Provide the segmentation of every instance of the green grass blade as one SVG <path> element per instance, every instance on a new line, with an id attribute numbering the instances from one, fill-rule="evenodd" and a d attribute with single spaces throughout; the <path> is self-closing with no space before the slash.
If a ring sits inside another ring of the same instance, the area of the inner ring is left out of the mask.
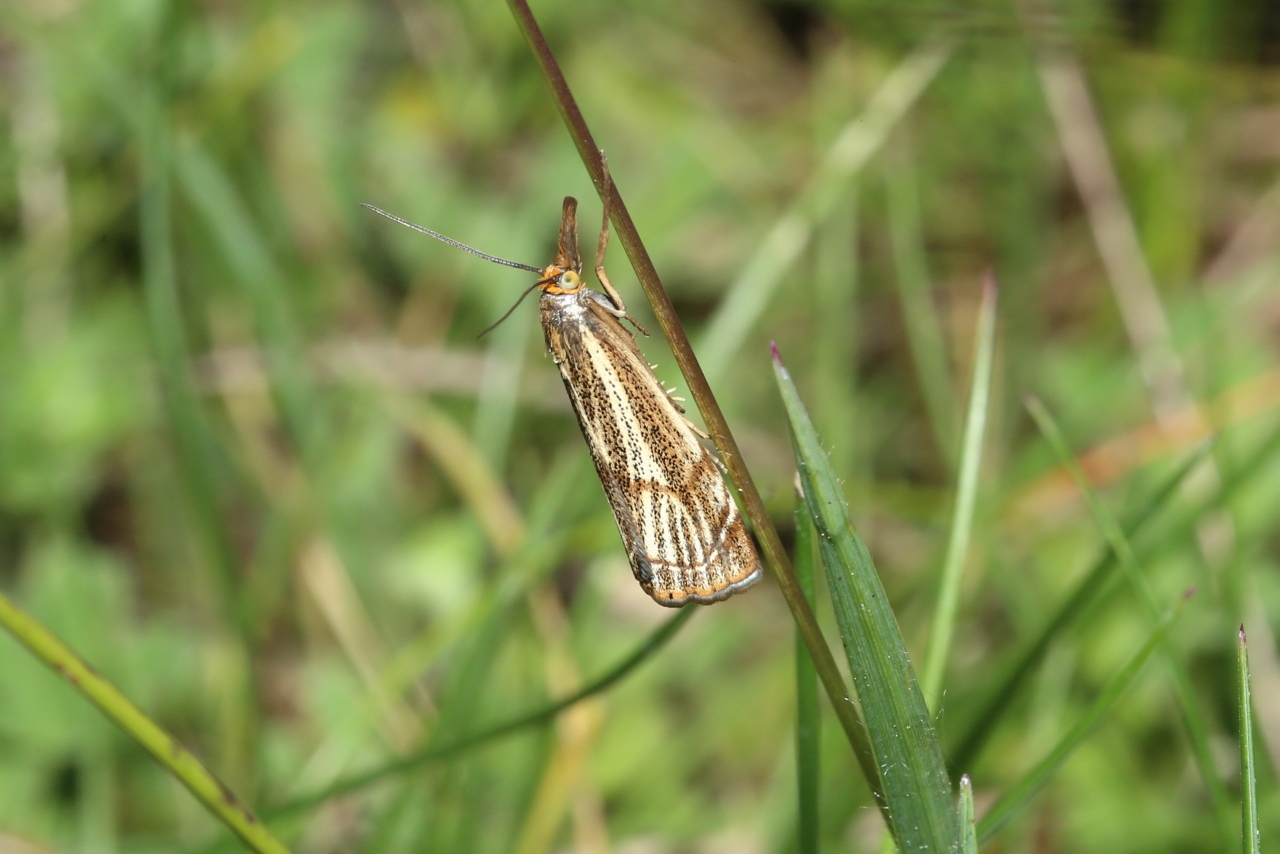
<path id="1" fill-rule="evenodd" d="M 147 111 L 150 115 L 139 198 L 141 218 L 140 226 L 145 304 L 155 361 L 163 392 L 162 398 L 181 460 L 181 471 L 188 492 L 195 504 L 194 514 L 213 559 L 233 622 L 240 622 L 235 591 L 238 581 L 233 545 L 217 509 L 220 503 L 216 467 L 220 457 L 187 366 L 191 356 L 179 300 L 171 224 L 168 135 L 157 107 Z"/>
<path id="2" fill-rule="evenodd" d="M 951 467 L 955 463 L 956 394 L 946 352 L 943 325 L 931 295 L 920 220 L 918 192 L 914 176 L 914 165 L 907 156 L 893 158 L 899 162 L 890 168 L 887 193 L 890 231 L 896 285 L 899 292 L 908 343 L 934 439 L 942 456 Z"/>
<path id="3" fill-rule="evenodd" d="M 811 241 L 815 224 L 825 218 L 835 204 L 850 193 L 856 177 L 935 78 L 952 54 L 951 42 L 929 39 L 914 50 L 883 82 L 860 115 L 844 127 L 803 190 L 760 243 L 758 249 L 746 264 L 706 329 L 697 347 L 706 376 L 714 381 L 730 366 L 748 333 Z"/>
<path id="4" fill-rule="evenodd" d="M 1106 586 L 1117 566 L 1115 552 L 1108 543 L 1103 549 L 1089 570 L 1048 620 L 1041 631 L 1011 665 L 974 718 L 973 723 L 958 742 L 951 761 L 953 768 L 963 770 L 970 767 L 1019 691 L 1044 657 L 1054 640 L 1085 611 Z M 1131 539 L 1164 509 L 1183 481 L 1210 452 L 1213 444 L 1205 442 L 1192 452 L 1183 463 L 1162 482 L 1147 500 L 1121 528 L 1125 536 Z"/>
<path id="5" fill-rule="evenodd" d="M 142 89 L 140 115 L 142 156 L 140 160 L 139 224 L 145 315 L 161 392 L 160 397 L 176 452 L 178 473 L 190 510 L 194 531 L 217 593 L 222 617 L 231 626 L 237 643 L 224 692 L 237 698 L 226 707 L 235 711 L 225 717 L 227 751 L 221 758 L 225 772 L 233 775 L 252 766 L 260 726 L 255 628 L 230 530 L 224 515 L 225 455 L 217 443 L 190 370 L 191 356 L 179 294 L 178 265 L 173 239 L 171 135 L 164 99 L 169 63 L 160 61 L 152 87 Z"/>
<path id="6" fill-rule="evenodd" d="M 226 170 L 202 147 L 192 142 L 175 151 L 176 178 L 200 217 L 203 225 L 226 261 L 247 303 L 251 306 L 271 392 L 296 447 L 311 475 L 316 473 L 319 439 L 325 420 L 316 416 L 317 408 L 301 346 L 292 319 L 294 314 L 285 297 L 286 275 L 272 257 L 243 200 L 239 196 Z"/>
<path id="7" fill-rule="evenodd" d="M 1160 617 L 1159 608 L 1153 592 L 1138 567 L 1137 558 L 1120 525 L 1103 502 L 1075 457 L 1061 429 L 1046 407 L 1036 397 L 1027 398 L 1026 404 L 1029 413 L 1057 455 L 1060 463 L 1068 472 L 1077 486 L 1111 550 L 1117 555 L 1119 567 L 1144 603 L 1156 619 Z"/>
<path id="8" fill-rule="evenodd" d="M 36 619 L 19 608 L 0 593 L 0 624 L 38 659 L 63 678 L 111 721 L 149 753 L 195 796 L 210 813 L 229 828 L 253 851 L 277 854 L 289 851 L 252 812 L 190 752 L 151 719 L 128 698 Z"/>
<path id="9" fill-rule="evenodd" d="M 1164 642 L 1169 628 L 1185 602 L 1185 598 L 1176 609 L 1164 615 L 1143 646 L 1131 659 L 1103 688 L 1096 699 L 1054 749 L 1020 782 L 1004 794 L 992 807 L 978 824 L 978 839 L 986 843 L 1001 827 L 1018 813 L 1082 743 L 1087 739 L 1129 686 L 1133 684 L 1148 659 Z"/>
<path id="10" fill-rule="evenodd" d="M 774 368 L 787 413 L 807 508 L 813 519 L 840 632 L 870 738 L 871 748 L 878 770 L 886 821 L 901 851 L 949 851 L 955 840 L 955 808 L 941 748 L 894 616 L 866 548 L 854 532 L 837 477 L 830 466 L 797 390 L 774 348 Z"/>
<path id="11" fill-rule="evenodd" d="M 1240 746 L 1241 754 L 1241 798 L 1242 850 L 1247 854 L 1260 854 L 1261 849 L 1252 730 L 1251 701 L 1251 684 L 1245 631 L 1241 625 L 1238 635 L 1238 689 Z"/>
<path id="12" fill-rule="evenodd" d="M 816 854 L 819 850 L 820 780 L 820 699 L 816 668 L 798 631 L 795 643 L 796 718 L 796 765 L 798 798 L 797 854 Z M 802 502 L 796 509 L 796 534 L 794 568 L 806 599 L 813 605 L 815 592 L 815 546 L 816 534 L 812 520 Z"/>
<path id="13" fill-rule="evenodd" d="M 518 715 L 478 732 L 456 737 L 443 744 L 432 745 L 373 769 L 346 777 L 317 792 L 299 797 L 266 811 L 268 815 L 277 816 L 292 814 L 375 784 L 391 777 L 406 773 L 432 762 L 446 761 L 497 739 L 548 722 L 564 709 L 582 700 L 605 691 L 659 651 L 699 609 L 685 607 L 661 625 L 630 654 L 603 674 L 569 695 L 529 712 Z"/>
<path id="14" fill-rule="evenodd" d="M 865 392 L 862 380 L 849 370 L 866 339 L 864 306 L 860 301 L 862 272 L 857 250 L 863 229 L 859 217 L 860 191 L 856 182 L 847 202 L 835 206 L 816 231 L 812 259 L 812 287 L 806 289 L 813 323 L 810 339 L 813 345 L 812 361 L 807 367 L 813 406 L 811 414 L 829 433 L 843 437 L 828 450 L 837 472 L 868 472 L 867 419 L 858 402 Z"/>
<path id="15" fill-rule="evenodd" d="M 975 810 L 972 785 L 968 774 L 961 776 L 959 783 L 959 824 L 960 834 L 959 849 L 962 854 L 977 854 L 978 850 L 975 816 Z"/>
<path id="16" fill-rule="evenodd" d="M 1099 496 L 1068 446 L 1064 435 L 1049 412 L 1038 399 L 1030 398 L 1027 402 L 1028 410 L 1081 491 L 1089 509 L 1110 547 L 1117 556 L 1120 569 L 1146 609 L 1153 624 L 1158 624 L 1162 617 L 1160 606 L 1139 566 L 1137 558 L 1121 527 Z M 1225 786 L 1217 773 L 1209 740 L 1209 725 L 1196 694 L 1190 674 L 1172 646 L 1162 642 L 1160 651 L 1171 673 L 1184 727 L 1202 780 L 1210 797 L 1226 845 L 1234 845 L 1235 833 L 1233 811 Z"/>
<path id="17" fill-rule="evenodd" d="M 972 526 L 977 485 L 990 393 L 995 340 L 997 292 L 994 280 L 989 278 L 984 285 L 976 336 L 976 351 L 970 397 L 961 454 L 957 493 L 937 605 L 926 655 L 922 685 L 926 697 L 939 702 L 958 607 L 961 582 Z"/>

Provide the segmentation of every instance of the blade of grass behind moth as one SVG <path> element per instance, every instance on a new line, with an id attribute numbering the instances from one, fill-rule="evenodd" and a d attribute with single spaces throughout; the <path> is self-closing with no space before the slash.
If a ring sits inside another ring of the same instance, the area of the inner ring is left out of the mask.
<path id="1" fill-rule="evenodd" d="M 251 310 L 269 389 L 306 484 L 301 514 L 306 522 L 324 530 L 336 553 L 335 572 L 345 577 L 353 564 L 344 525 L 334 524 L 337 511 L 324 484 L 327 467 L 324 443 L 327 421 L 311 381 L 283 286 L 289 280 L 276 261 L 223 166 L 195 141 L 189 141 L 175 152 L 176 175 L 181 188 L 200 217 L 204 230 L 229 266 L 231 277 Z"/>
<path id="2" fill-rule="evenodd" d="M 522 544 L 526 536 L 526 526 L 519 509 L 486 458 L 465 431 L 426 400 L 417 400 L 387 394 L 383 402 L 394 419 L 419 442 L 458 493 L 482 527 L 493 551 L 503 559 Z"/>
<path id="3" fill-rule="evenodd" d="M 928 38 L 900 63 L 873 94 L 864 110 L 843 128 L 810 178 L 765 237 L 726 292 L 727 296 L 708 323 L 698 349 L 707 374 L 718 379 L 733 362 L 744 341 L 811 241 L 816 225 L 824 220 L 837 204 L 851 199 L 857 176 L 883 146 L 893 130 L 924 93 L 952 54 L 951 43 L 940 38 Z"/>
<path id="4" fill-rule="evenodd" d="M 801 638 L 797 634 L 795 650 L 796 712 L 796 764 L 798 807 L 797 822 L 797 854 L 817 854 L 819 847 L 820 792 L 821 788 L 820 765 L 821 722 L 817 678 L 812 660 Z M 806 598 L 813 606 L 815 593 L 815 532 L 813 522 L 801 499 L 796 509 L 795 572 Z"/>
<path id="5" fill-rule="evenodd" d="M 503 601 L 488 612 L 474 630 L 460 640 L 446 670 L 438 696 L 436 707 L 438 712 L 434 725 L 424 740 L 426 746 L 452 741 L 470 729 L 474 721 L 482 719 L 483 702 L 488 684 L 492 680 L 495 666 L 505 644 L 523 622 L 515 617 L 519 603 L 515 601 Z M 410 750 L 401 755 L 411 755 L 414 751 Z"/>
<path id="6" fill-rule="evenodd" d="M 529 586 L 542 582 L 547 574 L 561 563 L 572 531 L 565 527 L 562 508 L 589 474 L 587 456 L 574 452 L 559 455 L 526 505 L 531 509 L 525 525 L 525 535 L 519 546 L 503 557 L 491 574 L 498 582 L 479 596 L 465 612 L 433 625 L 401 648 L 382 673 L 383 691 L 396 697 L 409 689 L 433 663 L 446 655 L 446 649 L 455 639 L 469 636 L 494 608 L 506 608 L 526 595 Z M 406 427 L 415 434 L 426 426 L 416 420 L 411 409 L 395 404 L 390 410 L 399 417 L 414 417 L 414 422 L 406 422 Z"/>
<path id="7" fill-rule="evenodd" d="M 1131 659 L 1103 688 L 1090 706 L 1054 749 L 1018 783 L 1007 791 L 991 808 L 978 823 L 977 833 L 979 842 L 987 843 L 1005 823 L 1017 815 L 1079 746 L 1084 742 L 1127 689 L 1134 682 L 1149 658 L 1164 642 L 1169 628 L 1185 602 L 1185 596 L 1175 609 L 1165 614 L 1151 633 L 1147 641 Z"/>
<path id="8" fill-rule="evenodd" d="M 317 792 L 299 797 L 265 812 L 272 817 L 292 814 L 373 785 L 394 776 L 410 772 L 432 762 L 447 761 L 502 737 L 549 722 L 562 710 L 584 699 L 606 691 L 663 647 L 699 610 L 685 607 L 673 615 L 623 659 L 611 668 L 573 693 L 531 711 L 517 715 L 479 731 L 453 738 L 445 743 L 430 745 L 420 750 L 372 769 L 345 777 Z"/>
<path id="9" fill-rule="evenodd" d="M 839 472 L 864 472 L 868 470 L 866 442 L 860 430 L 859 385 L 848 367 L 854 363 L 862 335 L 862 315 L 858 303 L 861 273 L 857 249 L 860 243 L 859 196 L 856 181 L 846 203 L 835 206 L 816 232 L 812 260 L 812 287 L 805 289 L 813 324 L 808 339 L 812 345 L 811 380 L 814 419 L 832 434 L 842 438 L 829 450 L 833 464 Z"/>
<path id="10" fill-rule="evenodd" d="M 834 659 L 796 579 L 790 561 L 722 413 L 626 207 L 616 182 L 609 182 L 611 220 L 666 337 L 691 394 L 743 504 L 744 516 L 750 521 L 764 557 L 777 582 L 813 660 L 817 673 L 839 722 L 865 772 L 872 764 L 865 730 Z M 560 113 L 598 192 L 605 192 L 603 159 L 560 69 L 525 0 L 507 0 L 549 86 Z"/>
<path id="11" fill-rule="evenodd" d="M 0 593 L 0 624 L 34 656 L 63 678 L 106 717 L 155 758 L 157 762 L 194 795 L 213 816 L 224 824 L 253 851 L 277 854 L 289 851 L 252 812 L 191 753 L 170 734 L 161 728 L 128 698 L 36 619 L 20 609 Z"/>
<path id="12" fill-rule="evenodd" d="M 1242 849 L 1245 854 L 1260 854 L 1260 835 L 1257 805 L 1256 780 L 1252 731 L 1251 704 L 1251 688 L 1246 636 L 1242 625 L 1238 633 L 1238 675 L 1239 733 L 1241 756 L 1241 809 Z"/>
<path id="13" fill-rule="evenodd" d="M 434 744 L 453 742 L 485 718 L 486 698 L 492 684 L 500 678 L 497 672 L 499 658 L 515 632 L 524 626 L 524 620 L 516 617 L 520 602 L 501 602 L 487 614 L 482 622 L 458 644 L 457 654 L 450 660 L 436 706 L 438 713 L 434 726 L 423 741 L 427 748 Z M 419 826 L 417 835 L 426 849 L 466 851 L 474 849 L 457 843 L 456 834 L 467 834 L 473 817 L 464 814 L 457 816 L 460 799 L 465 800 L 464 790 L 470 784 L 466 769 L 450 765 L 429 774 L 411 774 L 423 768 L 404 768 L 410 777 L 402 782 L 410 787 L 421 785 L 425 787 L 427 804 L 434 810 L 433 822 Z M 403 756 L 415 755 L 412 749 L 399 754 Z M 448 841 L 443 844 L 432 844 L 440 837 Z"/>
<path id="14" fill-rule="evenodd" d="M 401 850 L 403 839 L 412 838 L 422 847 L 418 850 L 442 850 L 437 846 L 424 844 L 441 806 L 435 800 L 428 781 L 418 780 L 402 786 L 383 803 L 377 804 L 361 814 L 361 822 L 365 829 L 361 839 L 361 851 L 371 854 Z"/>
<path id="15" fill-rule="evenodd" d="M 178 150 L 175 162 L 183 190 L 202 217 L 205 228 L 229 264 L 234 279 L 251 308 L 271 392 L 308 474 L 318 474 L 319 436 L 325 420 L 317 416 L 318 408 L 301 355 L 303 351 L 290 319 L 290 309 L 281 290 L 287 279 L 262 241 L 259 230 L 252 226 L 250 215 L 221 166 L 199 145 L 190 141 Z"/>
<path id="16" fill-rule="evenodd" d="M 941 699 L 941 690 L 958 608 L 961 580 L 970 537 L 990 392 L 995 341 L 997 291 L 994 279 L 988 277 L 984 283 L 978 321 L 972 383 L 962 447 L 956 496 L 951 528 L 942 574 L 939 595 L 926 655 L 922 688 L 927 698 L 932 698 L 936 708 Z"/>
<path id="17" fill-rule="evenodd" d="M 589 464 L 582 454 L 561 454 L 529 502 L 531 510 L 522 544 L 499 562 L 492 574 L 498 583 L 485 590 L 465 612 L 431 628 L 403 647 L 379 675 L 378 687 L 363 703 L 365 721 L 372 721 L 377 711 L 376 696 L 400 697 L 420 680 L 433 664 L 467 654 L 467 642 L 484 633 L 493 622 L 493 614 L 508 614 L 527 596 L 530 586 L 541 583 L 549 571 L 561 564 L 570 532 L 564 528 L 562 514 L 569 495 L 580 486 Z M 332 781 L 292 780 L 294 791 L 326 790 Z M 432 751 L 441 737 L 437 729 L 431 736 L 434 740 L 419 748 L 415 754 Z M 391 406 L 397 417 L 411 417 L 410 409 Z M 375 782 L 381 779 L 374 769 L 354 776 L 376 776 Z M 292 805 L 284 791 L 281 799 Z"/>
<path id="18" fill-rule="evenodd" d="M 1136 556 L 1122 529 L 1099 496 L 1068 446 L 1061 430 L 1047 409 L 1037 398 L 1027 400 L 1027 409 L 1081 491 L 1095 521 L 1118 560 L 1119 568 L 1148 612 L 1149 619 L 1154 623 L 1162 618 L 1160 606 L 1138 564 Z M 1196 694 L 1191 677 L 1172 644 L 1161 643 L 1160 652 L 1170 671 L 1183 722 L 1200 774 L 1210 798 L 1226 846 L 1234 845 L 1238 830 L 1235 826 L 1234 810 L 1224 784 L 1218 775 L 1209 740 L 1209 725 Z"/>
<path id="19" fill-rule="evenodd" d="M 975 818 L 975 808 L 971 780 L 967 774 L 961 776 L 959 783 L 959 824 L 960 838 L 958 848 L 961 854 L 978 854 L 978 849 Z"/>
<path id="20" fill-rule="evenodd" d="M 1247 451 L 1233 443 L 1230 452 L 1226 452 L 1214 441 L 1215 456 L 1222 471 L 1222 482 L 1218 494 L 1200 497 L 1194 501 L 1184 501 L 1182 506 L 1175 508 L 1170 525 L 1173 530 L 1180 530 L 1194 525 L 1206 509 L 1230 507 L 1237 494 L 1260 475 L 1267 474 L 1273 457 L 1280 455 L 1280 429 L 1276 429 L 1267 437 Z"/>
<path id="21" fill-rule="evenodd" d="M 798 393 L 775 347 L 773 353 L 775 373 L 787 413 L 806 505 L 814 523 L 838 625 L 869 734 L 879 780 L 884 817 L 901 851 L 950 851 L 957 838 L 956 809 L 939 742 L 898 627 L 868 552 L 854 531 L 841 490 Z M 867 777 L 874 787 L 876 778 Z"/>
<path id="22" fill-rule="evenodd" d="M 1117 565 L 1115 552 L 1109 544 L 1105 544 L 1093 565 L 1049 619 L 1042 630 L 1010 666 L 973 719 L 973 723 L 958 741 L 951 760 L 953 769 L 963 770 L 971 766 L 1027 679 L 1045 655 L 1053 641 L 1086 611 L 1088 604 L 1105 588 Z M 1127 520 L 1122 529 L 1126 537 L 1135 536 L 1164 509 L 1183 481 L 1211 450 L 1213 444 L 1205 442 L 1192 452 L 1153 492 L 1143 505 Z"/>
<path id="23" fill-rule="evenodd" d="M 433 726 L 420 744 L 431 745 L 451 741 L 471 728 L 473 721 L 482 719 L 486 691 L 494 680 L 495 667 L 514 630 L 524 623 L 511 617 L 519 603 L 515 597 L 499 600 L 458 643 L 450 658 L 435 704 L 437 714 Z M 455 769 L 446 769 L 442 774 L 419 778 L 406 784 L 423 783 L 429 792 L 428 800 L 436 807 L 437 820 L 426 826 L 426 837 L 442 831 L 439 816 L 448 811 L 448 799 L 454 795 L 460 780 Z M 415 749 L 411 747 L 397 751 L 400 757 L 415 755 Z"/>
<path id="24" fill-rule="evenodd" d="M 918 191 L 914 177 L 914 163 L 909 152 L 895 155 L 888 166 L 888 207 L 891 241 L 896 283 L 899 293 L 909 346 L 936 444 L 943 459 L 954 469 L 956 455 L 956 395 L 944 345 L 943 325 L 931 296 L 920 221 Z"/>
<path id="25" fill-rule="evenodd" d="M 171 212 L 171 142 L 164 99 L 169 73 L 167 56 L 161 56 L 151 85 L 143 88 L 141 100 L 141 185 L 139 189 L 141 259 L 147 324 L 161 387 L 160 397 L 177 452 L 179 476 L 198 536 L 214 578 L 222 614 L 237 638 L 232 684 L 218 686 L 222 693 L 233 693 L 239 700 L 225 704 L 237 719 L 223 721 L 230 755 L 222 757 L 224 769 L 251 768 L 259 731 L 256 670 L 255 633 L 248 602 L 241 594 L 241 583 L 235 551 L 222 509 L 220 461 L 224 456 L 217 443 L 190 372 L 191 357 L 178 290 Z"/>

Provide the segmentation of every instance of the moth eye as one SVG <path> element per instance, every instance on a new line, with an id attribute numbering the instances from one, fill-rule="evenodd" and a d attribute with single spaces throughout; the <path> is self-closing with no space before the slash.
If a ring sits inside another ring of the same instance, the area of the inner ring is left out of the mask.
<path id="1" fill-rule="evenodd" d="M 562 274 L 560 283 L 563 288 L 570 289 L 579 287 L 581 283 L 579 275 L 573 271 L 566 271 Z"/>

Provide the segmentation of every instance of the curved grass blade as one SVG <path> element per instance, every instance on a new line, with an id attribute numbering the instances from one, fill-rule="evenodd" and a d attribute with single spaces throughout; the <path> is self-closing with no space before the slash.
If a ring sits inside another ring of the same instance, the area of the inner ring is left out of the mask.
<path id="1" fill-rule="evenodd" d="M 1185 603 L 1185 596 L 1177 607 L 1163 616 L 1147 641 L 1125 666 L 1103 688 L 1093 703 L 1053 750 L 1020 782 L 1004 794 L 992 807 L 978 824 L 977 833 L 980 842 L 987 842 L 1007 822 L 1014 817 L 1049 780 L 1080 744 L 1085 741 L 1129 686 L 1133 683 L 1152 654 L 1163 645 L 1169 628 Z"/>
<path id="2" fill-rule="evenodd" d="M 819 849 L 820 771 L 820 702 L 816 670 L 802 639 L 797 632 L 795 651 L 796 709 L 796 765 L 798 797 L 797 854 L 817 854 Z M 805 596 L 812 608 L 815 592 L 815 532 L 813 522 L 802 502 L 796 509 L 795 573 Z"/>
<path id="3" fill-rule="evenodd" d="M 445 761 L 497 739 L 552 720 L 559 712 L 583 699 L 605 691 L 658 651 L 698 610 L 693 608 L 684 608 L 665 622 L 629 655 L 612 668 L 568 696 L 475 733 L 458 737 L 444 744 L 432 745 L 373 769 L 341 779 L 320 791 L 297 798 L 266 811 L 269 816 L 281 816 L 298 812 L 332 799 L 367 787 L 394 776 L 408 772 L 432 762 Z"/>
<path id="4" fill-rule="evenodd" d="M 1155 625 L 1162 619 L 1160 606 L 1138 564 L 1137 557 L 1118 523 L 1099 496 L 1068 446 L 1062 432 L 1048 411 L 1038 399 L 1030 398 L 1027 402 L 1028 410 L 1081 491 L 1092 515 L 1112 550 L 1117 556 L 1120 569 Z M 1209 741 L 1207 717 L 1197 697 L 1190 674 L 1172 646 L 1162 642 L 1160 650 L 1173 678 L 1172 683 L 1178 702 L 1182 720 L 1199 771 L 1211 801 L 1225 845 L 1233 845 L 1235 840 L 1233 810 L 1223 782 L 1217 773 Z"/>
<path id="5" fill-rule="evenodd" d="M 190 752 L 169 733 L 161 728 L 119 690 L 37 620 L 0 593 L 0 624 L 38 659 L 63 678 L 111 721 L 135 741 L 195 796 L 212 815 L 227 826 L 252 851 L 279 854 L 289 851 L 252 812 Z"/>
<path id="6" fill-rule="evenodd" d="M 951 760 L 952 768 L 962 770 L 971 766 L 1008 708 L 1026 681 L 1044 657 L 1053 641 L 1086 610 L 1088 606 L 1105 588 L 1117 566 L 1115 550 L 1107 543 L 1090 569 L 1050 618 L 1039 634 L 1009 668 L 958 743 Z M 1163 509 L 1185 479 L 1212 449 L 1212 442 L 1205 442 L 1198 447 L 1161 483 L 1144 504 L 1122 526 L 1122 533 L 1129 538 L 1135 536 Z"/>
<path id="7" fill-rule="evenodd" d="M 819 444 L 816 432 L 775 346 L 773 352 L 775 373 L 787 413 L 805 501 L 819 537 L 819 545 L 840 632 L 866 724 L 879 777 L 884 816 L 900 851 L 951 851 L 956 839 L 956 811 L 940 744 L 894 616 L 866 548 L 854 532 L 837 478 Z M 867 780 L 875 788 L 878 780 Z"/>
<path id="8" fill-rule="evenodd" d="M 1241 799 L 1242 849 L 1245 854 L 1259 854 L 1261 850 L 1252 731 L 1250 674 L 1248 660 L 1246 635 L 1242 625 L 1238 634 L 1238 690 L 1241 761 Z"/>

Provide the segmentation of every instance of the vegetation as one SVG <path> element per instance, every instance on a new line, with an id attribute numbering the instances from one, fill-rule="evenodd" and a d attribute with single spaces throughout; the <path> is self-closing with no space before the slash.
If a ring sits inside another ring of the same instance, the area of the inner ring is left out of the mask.
<path id="1" fill-rule="evenodd" d="M 0 626 L 0 851 L 581 851 L 872 851 L 954 837 L 955 851 L 1249 851 L 1280 837 L 1278 669 L 1280 445 L 1280 39 L 1261 2 L 959 4 L 538 1 L 533 10 L 681 320 L 768 512 L 801 577 L 776 560 L 774 577 L 722 604 L 669 613 L 638 589 L 529 303 L 478 342 L 531 280 L 399 228 L 359 207 L 368 202 L 498 256 L 540 266 L 552 258 L 562 196 L 579 197 L 584 232 L 600 211 L 591 175 L 511 9 L 498 2 L 251 4 L 18 2 L 0 9 Z M 653 336 L 639 342 L 668 383 L 688 388 L 626 261 L 632 238 L 620 230 L 607 259 L 611 279 Z M 796 634 L 804 589 L 832 653 L 814 668 Z M 856 686 L 860 703 L 831 709 L 832 681 Z"/>

